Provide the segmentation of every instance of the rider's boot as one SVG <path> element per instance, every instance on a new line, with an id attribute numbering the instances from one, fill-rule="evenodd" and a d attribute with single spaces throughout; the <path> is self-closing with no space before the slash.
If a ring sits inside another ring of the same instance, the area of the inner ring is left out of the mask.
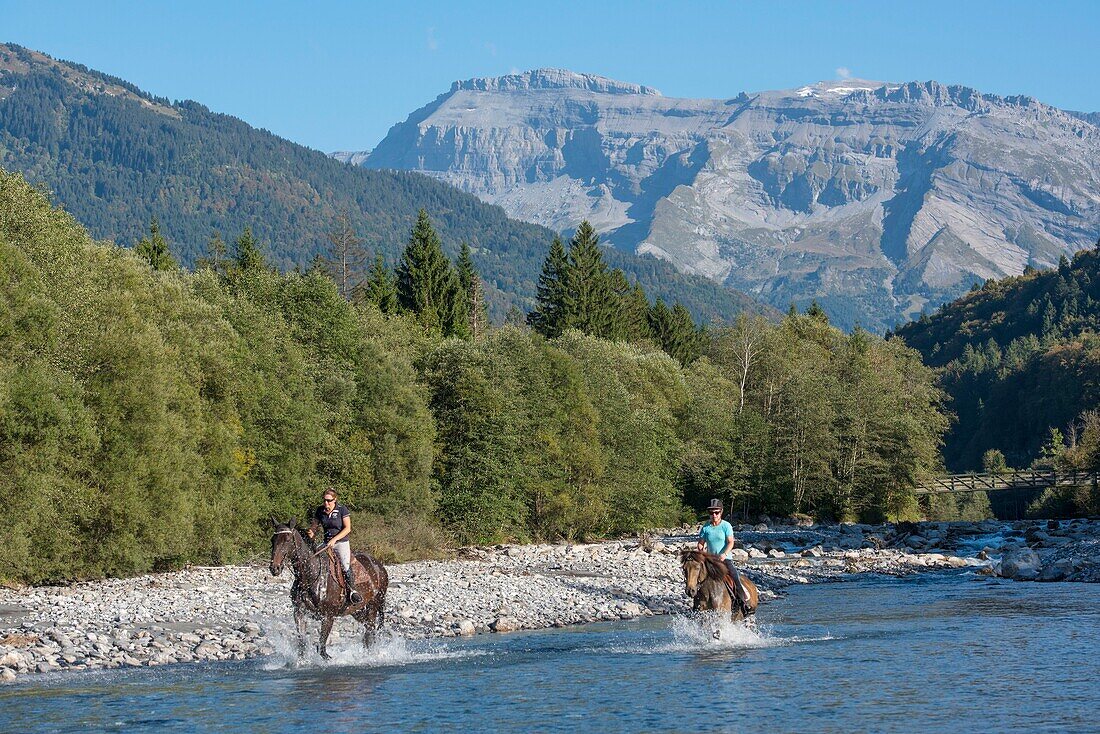
<path id="1" fill-rule="evenodd" d="M 347 587 L 347 592 L 346 594 L 348 603 L 355 604 L 362 602 L 363 598 L 355 588 L 354 575 L 350 566 L 346 569 L 344 569 L 345 579 Z"/>

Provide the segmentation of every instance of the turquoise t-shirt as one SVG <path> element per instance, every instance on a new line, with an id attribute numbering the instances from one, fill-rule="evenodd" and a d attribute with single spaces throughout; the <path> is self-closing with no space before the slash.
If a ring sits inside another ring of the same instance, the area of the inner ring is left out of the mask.
<path id="1" fill-rule="evenodd" d="M 699 537 L 706 545 L 707 550 L 711 553 L 720 555 L 725 548 L 728 538 L 733 537 L 733 530 L 731 525 L 723 519 L 717 526 L 709 522 L 703 525 L 700 531 Z"/>

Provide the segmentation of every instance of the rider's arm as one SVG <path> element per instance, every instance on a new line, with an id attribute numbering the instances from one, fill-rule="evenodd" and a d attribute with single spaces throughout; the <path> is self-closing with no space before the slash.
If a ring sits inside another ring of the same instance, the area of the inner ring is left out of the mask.
<path id="1" fill-rule="evenodd" d="M 697 551 L 704 551 L 705 543 L 703 535 L 703 528 L 701 528 L 700 531 L 697 544 Z"/>
<path id="2" fill-rule="evenodd" d="M 345 538 L 351 533 L 351 519 L 349 514 L 343 517 L 343 527 L 341 531 L 329 541 L 329 545 L 331 546 Z"/>
<path id="3" fill-rule="evenodd" d="M 732 532 L 728 534 L 725 547 L 723 549 L 721 554 L 722 558 L 726 558 L 732 549 L 734 545 L 734 537 Z"/>

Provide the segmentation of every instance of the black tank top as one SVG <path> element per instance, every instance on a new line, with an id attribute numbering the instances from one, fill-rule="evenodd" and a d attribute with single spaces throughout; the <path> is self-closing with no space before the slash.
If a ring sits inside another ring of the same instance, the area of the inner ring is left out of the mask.
<path id="1" fill-rule="evenodd" d="M 317 508 L 314 518 L 323 528 L 325 541 L 329 541 L 343 530 L 343 518 L 349 516 L 350 512 L 347 507 L 341 504 L 337 504 L 332 511 L 326 512 L 323 506 Z M 339 542 L 344 542 L 348 540 L 346 537 Z"/>

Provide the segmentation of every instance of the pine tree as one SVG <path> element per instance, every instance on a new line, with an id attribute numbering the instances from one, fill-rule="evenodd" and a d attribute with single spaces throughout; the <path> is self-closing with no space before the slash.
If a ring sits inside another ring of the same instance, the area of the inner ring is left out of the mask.
<path id="1" fill-rule="evenodd" d="M 227 257 L 227 247 L 219 232 L 215 231 L 208 243 L 206 255 L 198 259 L 196 264 L 197 268 L 204 268 L 209 269 L 217 273 L 224 273 Z"/>
<path id="2" fill-rule="evenodd" d="M 666 349 L 665 345 L 671 343 L 673 330 L 671 311 L 664 302 L 662 298 L 658 297 L 650 308 L 648 316 L 649 327 L 654 339 L 661 348 Z"/>
<path id="3" fill-rule="evenodd" d="M 690 313 L 682 303 L 677 302 L 670 313 L 671 341 L 664 351 L 685 365 L 689 364 L 700 356 L 702 347 L 698 330 Z"/>
<path id="4" fill-rule="evenodd" d="M 505 317 L 505 325 L 513 327 L 521 328 L 528 325 L 521 310 L 513 303 L 508 310 Z"/>
<path id="5" fill-rule="evenodd" d="M 171 254 L 167 242 L 160 233 L 158 220 L 155 216 L 151 218 L 149 234 L 141 239 L 134 248 L 136 254 L 144 260 L 156 271 L 174 270 L 179 267 Z"/>
<path id="6" fill-rule="evenodd" d="M 813 300 L 805 315 L 823 324 L 828 324 L 829 320 L 827 315 L 815 299 Z"/>
<path id="7" fill-rule="evenodd" d="M 397 298 L 400 308 L 416 314 L 418 320 L 426 330 L 441 333 L 445 336 L 468 336 L 466 306 L 457 276 L 451 263 L 443 254 L 440 239 L 432 227 L 426 210 L 421 209 L 397 269 Z"/>
<path id="8" fill-rule="evenodd" d="M 327 234 L 329 245 L 328 252 L 324 260 L 326 268 L 336 283 L 342 296 L 347 300 L 350 296 L 359 278 L 362 266 L 366 259 L 366 253 L 362 246 L 362 239 L 358 237 L 351 221 L 349 213 L 345 210 L 338 214 L 334 226 Z"/>
<path id="9" fill-rule="evenodd" d="M 565 249 L 560 237 L 555 236 L 552 242 L 539 277 L 537 287 L 536 308 L 527 315 L 527 323 L 537 332 L 548 338 L 553 338 L 560 335 L 563 329 L 565 276 L 568 268 L 568 260 Z"/>
<path id="10" fill-rule="evenodd" d="M 473 262 L 471 251 L 467 243 L 463 242 L 457 264 L 457 271 L 461 292 L 465 295 L 468 326 L 470 336 L 475 340 L 480 338 L 487 332 L 488 318 L 481 278 Z"/>
<path id="11" fill-rule="evenodd" d="M 386 266 L 382 254 L 377 253 L 369 274 L 365 282 L 358 285 L 354 291 L 356 301 L 362 303 L 372 303 L 377 306 L 382 313 L 389 314 L 395 313 L 398 309 L 396 283 L 393 275 Z"/>
<path id="12" fill-rule="evenodd" d="M 584 220 L 571 240 L 568 255 L 568 266 L 565 272 L 564 285 L 564 309 L 563 328 L 574 328 L 594 336 L 608 338 L 612 336 L 614 328 L 616 301 L 612 292 L 609 273 L 598 244 L 598 238 L 592 226 Z"/>
<path id="13" fill-rule="evenodd" d="M 241 272 L 263 269 L 267 267 L 264 255 L 253 235 L 250 227 L 246 226 L 236 241 L 234 257 L 236 269 Z"/>
<path id="14" fill-rule="evenodd" d="M 640 284 L 636 283 L 619 296 L 620 304 L 619 309 L 622 332 L 620 337 L 629 341 L 640 341 L 652 338 L 652 332 L 649 325 L 649 302 L 644 290 Z M 624 277 L 619 269 L 612 272 L 614 277 Z"/>

